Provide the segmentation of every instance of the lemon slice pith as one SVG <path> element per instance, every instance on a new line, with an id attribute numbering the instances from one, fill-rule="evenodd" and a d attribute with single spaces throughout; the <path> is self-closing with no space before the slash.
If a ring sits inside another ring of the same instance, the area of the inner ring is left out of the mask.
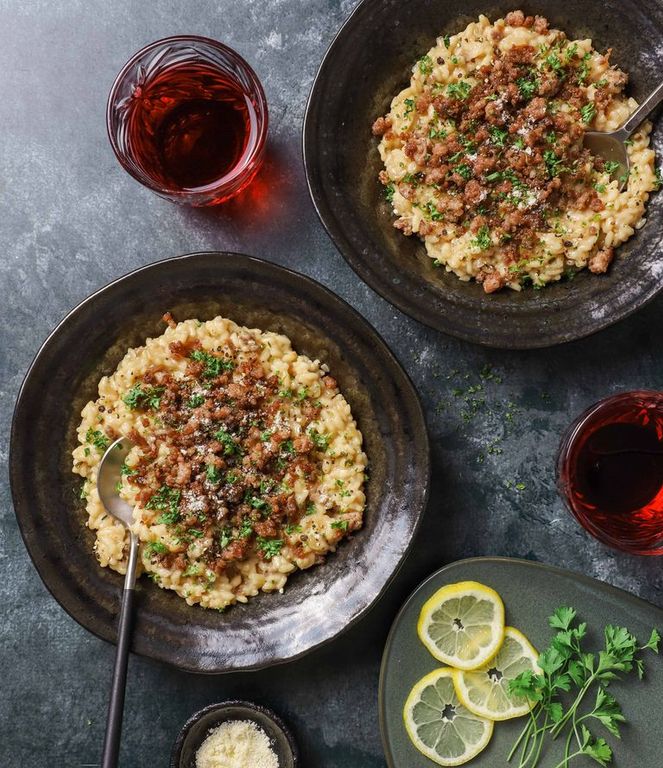
<path id="1" fill-rule="evenodd" d="M 531 710 L 532 704 L 522 697 L 515 697 L 508 693 L 508 682 L 527 669 L 539 673 L 537 662 L 538 654 L 525 636 L 518 630 L 507 626 L 503 642 L 497 654 L 480 668 L 469 671 L 454 670 L 453 675 L 454 686 L 460 701 L 469 711 L 492 720 L 505 720 L 526 715 Z"/>
<path id="2" fill-rule="evenodd" d="M 406 730 L 413 744 L 420 752 L 433 761 L 442 766 L 456 766 L 464 764 L 473 758 L 487 746 L 491 738 L 493 730 L 493 722 L 469 712 L 460 702 L 455 691 L 451 669 L 443 668 L 431 672 L 415 684 L 405 703 L 403 714 Z"/>
<path id="3" fill-rule="evenodd" d="M 422 607 L 417 627 L 419 638 L 435 658 L 451 666 L 465 670 L 473 669 L 482 665 L 496 653 L 504 637 L 504 605 L 497 592 L 478 582 L 466 581 L 441 587 Z"/>

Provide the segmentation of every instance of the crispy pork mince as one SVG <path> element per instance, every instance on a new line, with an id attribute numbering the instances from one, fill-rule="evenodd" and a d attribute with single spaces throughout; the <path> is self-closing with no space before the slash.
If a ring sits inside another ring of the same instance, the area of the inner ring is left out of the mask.
<path id="1" fill-rule="evenodd" d="M 127 352 L 113 374 L 99 381 L 99 398 L 86 404 L 78 430 L 79 445 L 73 452 L 73 471 L 85 478 L 80 496 L 85 500 L 89 527 L 96 531 L 95 549 L 100 564 L 123 572 L 126 565 L 126 531 L 104 511 L 96 486 L 97 467 L 106 448 L 119 435 L 128 436 L 134 445 L 123 465 L 117 492 L 134 507 L 134 530 L 141 542 L 141 566 L 159 586 L 174 590 L 191 604 L 220 609 L 264 591 L 282 590 L 290 572 L 316 565 L 363 522 L 366 457 L 351 409 L 325 364 L 294 352 L 287 336 L 243 327 L 221 316 L 205 322 L 190 319 L 179 323 L 166 313 L 166 332 Z"/>
<path id="2" fill-rule="evenodd" d="M 284 392 L 276 375 L 267 376 L 257 353 L 249 356 L 236 365 L 230 357 L 207 353 L 196 340 L 187 343 L 171 342 L 170 353 L 187 361 L 185 377 L 178 378 L 158 368 L 148 370 L 124 399 L 149 414 L 154 424 L 151 440 L 145 441 L 137 432 L 130 435 L 142 448 L 141 457 L 131 468 L 126 481 L 139 489 L 137 500 L 153 523 L 164 523 L 179 544 L 174 549 L 148 547 L 147 556 L 170 568 L 185 570 L 191 566 L 186 551 L 197 538 L 212 542 L 196 560 L 220 575 L 253 550 L 261 560 L 269 560 L 281 551 L 285 538 L 296 528 L 307 510 L 296 502 L 293 486 L 297 475 L 316 481 L 320 470 L 321 439 L 309 425 L 320 414 L 320 407 L 303 392 Z M 293 438 L 283 417 L 287 401 L 295 396 L 301 402 L 303 435 Z M 351 528 L 350 522 L 340 534 L 345 535 Z M 330 376 L 322 380 L 336 387 Z"/>
<path id="3" fill-rule="evenodd" d="M 591 48 L 591 41 L 569 41 L 563 32 L 549 29 L 546 19 L 513 11 L 493 25 L 484 17 L 453 38 L 446 37 L 415 65 L 411 86 L 395 97 L 390 114 L 375 121 L 372 133 L 381 138 L 380 152 L 386 166 L 379 176 L 398 218 L 393 225 L 407 235 L 417 234 L 425 240 L 430 255 L 463 279 L 475 278 L 489 294 L 507 285 L 515 289 L 530 282 L 539 287 L 562 276 L 569 268 L 589 267 L 592 272 L 605 272 L 613 256 L 613 247 L 629 237 L 641 217 L 648 192 L 657 187 L 653 172 L 653 152 L 646 150 L 648 127 L 643 128 L 631 157 L 635 175 L 626 194 L 620 195 L 612 166 L 582 147 L 585 130 L 604 130 L 628 115 L 635 103 L 622 97 L 627 75 L 609 64 L 610 50 L 603 57 Z M 624 211 L 631 214 L 626 222 L 618 221 Z"/>

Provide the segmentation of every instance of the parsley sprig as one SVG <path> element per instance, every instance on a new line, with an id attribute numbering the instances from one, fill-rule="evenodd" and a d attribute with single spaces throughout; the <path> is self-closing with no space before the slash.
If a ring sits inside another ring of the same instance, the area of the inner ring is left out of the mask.
<path id="1" fill-rule="evenodd" d="M 604 738 L 594 736 L 588 726 L 593 723 L 604 726 L 611 735 L 620 738 L 619 726 L 626 721 L 618 702 L 607 690 L 610 683 L 635 670 L 641 680 L 644 673 L 644 663 L 638 654 L 647 648 L 657 653 L 660 636 L 656 629 L 652 630 L 649 640 L 641 646 L 636 638 L 627 628 L 609 625 L 604 628 L 604 647 L 597 653 L 584 651 L 583 642 L 587 633 L 587 624 L 576 622 L 576 610 L 565 606 L 557 609 L 549 619 L 550 627 L 557 630 L 549 646 L 539 656 L 538 663 L 541 673 L 537 675 L 530 670 L 522 673 L 509 683 L 509 693 L 529 700 L 534 706 L 528 723 L 515 743 L 508 757 L 510 762 L 520 747 L 519 768 L 535 768 L 538 764 L 547 736 L 555 740 L 566 731 L 564 757 L 555 768 L 566 768 L 574 758 L 584 755 L 605 767 L 612 759 L 612 750 Z M 592 706 L 586 706 L 591 692 L 595 692 Z"/>

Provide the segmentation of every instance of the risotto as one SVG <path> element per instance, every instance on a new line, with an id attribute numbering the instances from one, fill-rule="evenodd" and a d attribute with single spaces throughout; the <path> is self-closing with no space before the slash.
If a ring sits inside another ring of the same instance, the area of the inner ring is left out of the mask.
<path id="1" fill-rule="evenodd" d="M 177 323 L 167 314 L 168 330 L 141 347 L 129 350 L 112 375 L 100 379 L 98 399 L 84 406 L 72 470 L 85 478 L 82 494 L 86 500 L 89 527 L 96 532 L 95 552 L 101 565 L 125 573 L 127 544 L 124 528 L 105 512 L 96 488 L 97 468 L 107 446 L 120 436 L 128 436 L 134 445 L 122 468 L 118 493 L 134 507 L 134 530 L 141 542 L 140 565 L 159 586 L 173 590 L 190 604 L 220 609 L 263 591 L 282 590 L 290 572 L 317 564 L 345 537 L 362 526 L 366 461 L 361 437 L 348 404 L 325 365 L 296 353 L 285 335 L 241 327 L 221 316 L 204 323 L 193 319 Z"/>
<path id="2" fill-rule="evenodd" d="M 597 53 L 589 39 L 569 41 L 563 32 L 549 28 L 546 19 L 515 11 L 492 23 L 484 16 L 456 35 L 442 37 L 414 66 L 410 84 L 393 99 L 390 112 L 373 123 L 373 134 L 382 137 L 378 148 L 385 167 L 379 175 L 397 218 L 393 225 L 407 235 L 419 235 L 434 263 L 466 281 L 474 278 L 489 293 L 507 286 L 518 291 L 526 284 L 539 288 L 586 267 L 593 273 L 604 273 L 612 260 L 615 247 L 627 240 L 644 221 L 645 202 L 658 184 L 653 152 L 649 147 L 650 122 L 645 122 L 627 143 L 631 169 L 626 179 L 617 177 L 618 164 L 594 156 L 582 146 L 585 130 L 608 131 L 618 128 L 638 105 L 623 93 L 627 75 L 609 64 L 610 53 Z"/>

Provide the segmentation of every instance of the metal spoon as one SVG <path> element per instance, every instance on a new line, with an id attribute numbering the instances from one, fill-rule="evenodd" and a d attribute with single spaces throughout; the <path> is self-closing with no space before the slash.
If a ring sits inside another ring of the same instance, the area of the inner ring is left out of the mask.
<path id="1" fill-rule="evenodd" d="M 137 559 L 139 540 L 129 527 L 133 521 L 133 508 L 118 496 L 117 485 L 121 477 L 121 467 L 133 445 L 127 438 L 120 438 L 111 444 L 103 456 L 98 470 L 97 485 L 99 496 L 108 513 L 124 525 L 129 531 L 129 557 L 125 579 L 118 627 L 117 646 L 102 759 L 102 768 L 117 768 L 123 715 L 130 637 L 132 624 L 133 600 L 135 588 Z"/>
<path id="2" fill-rule="evenodd" d="M 618 163 L 618 167 L 611 173 L 611 178 L 619 180 L 619 190 L 623 189 L 626 183 L 630 169 L 630 165 L 626 147 L 624 143 L 635 131 L 643 121 L 659 104 L 663 99 L 663 81 L 623 124 L 620 128 L 614 131 L 606 132 L 589 131 L 584 134 L 584 146 L 594 154 L 601 157 L 605 160 Z"/>

